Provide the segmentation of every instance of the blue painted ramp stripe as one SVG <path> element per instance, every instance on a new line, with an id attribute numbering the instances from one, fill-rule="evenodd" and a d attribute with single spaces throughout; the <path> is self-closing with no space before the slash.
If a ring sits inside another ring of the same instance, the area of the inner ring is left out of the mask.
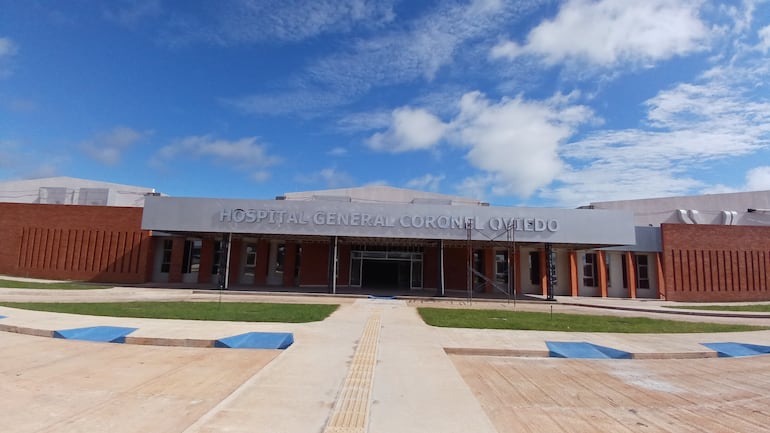
<path id="1" fill-rule="evenodd" d="M 549 357 L 568 358 L 593 359 L 631 359 L 631 353 L 604 346 L 601 346 L 585 342 L 553 342 L 547 341 L 546 343 L 549 350 Z"/>
<path id="2" fill-rule="evenodd" d="M 720 357 L 735 357 L 754 356 L 766 354 L 770 354 L 770 346 L 765 346 L 732 342 L 724 342 L 720 343 L 700 343 L 703 345 L 717 352 Z"/>
<path id="3" fill-rule="evenodd" d="M 54 331 L 53 336 L 57 338 L 88 341 L 101 342 L 124 343 L 126 336 L 139 328 L 132 328 L 105 326 L 97 326 L 95 327 L 88 327 Z"/>
<path id="4" fill-rule="evenodd" d="M 3 319 L 7 317 L 7 316 L 0 315 L 0 319 Z"/>
<path id="5" fill-rule="evenodd" d="M 385 300 L 395 300 L 397 299 L 396 296 L 386 296 L 372 295 L 368 295 L 368 299 Z"/>
<path id="6" fill-rule="evenodd" d="M 285 349 L 294 343 L 293 333 L 251 332 L 215 340 L 214 347 L 227 348 L 269 349 Z"/>

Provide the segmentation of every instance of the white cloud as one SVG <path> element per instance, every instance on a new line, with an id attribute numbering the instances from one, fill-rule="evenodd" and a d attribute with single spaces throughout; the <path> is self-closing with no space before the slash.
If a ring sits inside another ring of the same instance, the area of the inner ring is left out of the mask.
<path id="1" fill-rule="evenodd" d="M 465 95 L 460 102 L 461 113 L 452 123 L 453 135 L 460 144 L 470 148 L 466 157 L 474 167 L 494 175 L 496 192 L 528 196 L 547 185 L 560 173 L 564 165 L 559 156 L 559 146 L 574 134 L 577 126 L 592 119 L 592 111 L 582 105 L 559 105 L 560 97 L 541 102 L 529 101 L 519 97 L 513 99 L 505 98 L 498 103 L 492 103 L 477 91 Z"/>
<path id="2" fill-rule="evenodd" d="M 662 91 L 645 102 L 650 129 L 628 129 L 597 131 L 580 140 L 564 145 L 559 153 L 561 157 L 573 163 L 542 196 L 554 200 L 563 205 L 580 205 L 593 201 L 664 196 L 754 188 L 764 184 L 766 171 L 763 167 L 749 173 L 746 186 L 710 185 L 697 174 L 709 171 L 709 163 L 739 156 L 745 156 L 767 148 L 770 143 L 770 99 L 757 97 L 757 87 L 746 85 L 765 75 L 764 69 L 745 64 L 708 70 L 696 84 L 684 83 Z"/>
<path id="3" fill-rule="evenodd" d="M 611 0 L 590 1 L 586 0 L 569 0 L 559 11 L 556 17 L 541 23 L 529 33 L 524 44 L 503 40 L 491 50 L 491 57 L 513 59 L 523 55 L 534 55 L 549 65 L 574 61 L 608 67 L 624 63 L 641 64 L 665 59 L 703 49 L 709 34 L 708 29 L 698 17 L 700 1 L 653 0 L 645 1 Z"/>
<path id="4" fill-rule="evenodd" d="M 456 189 L 461 196 L 478 199 L 479 200 L 484 200 L 487 195 L 487 192 L 494 183 L 494 176 L 486 174 L 472 176 L 464 178 L 459 185 L 457 185 Z"/>
<path id="5" fill-rule="evenodd" d="M 746 175 L 746 185 L 745 189 L 748 191 L 770 190 L 770 166 L 762 166 L 760 167 L 756 167 L 748 171 Z"/>
<path id="6" fill-rule="evenodd" d="M 132 0 L 128 1 L 113 1 L 109 3 L 103 14 L 106 19 L 112 21 L 116 22 L 124 26 L 131 27 L 145 19 L 158 17 L 163 13 L 163 9 L 159 0 Z"/>
<path id="7" fill-rule="evenodd" d="M 432 191 L 438 191 L 441 183 L 445 179 L 445 175 L 440 175 L 426 174 L 420 177 L 409 180 L 406 184 L 407 187 L 421 190 Z"/>
<path id="8" fill-rule="evenodd" d="M 353 185 L 354 181 L 351 175 L 346 172 L 333 168 L 324 168 L 324 169 L 308 174 L 303 174 L 297 177 L 297 181 L 308 184 L 323 184 L 325 188 L 334 188 L 349 187 Z"/>
<path id="9" fill-rule="evenodd" d="M 217 4 L 208 11 L 213 19 L 209 22 L 202 22 L 194 17 L 177 14 L 172 27 L 166 30 L 165 40 L 172 44 L 184 44 L 200 41 L 225 45 L 271 41 L 281 41 L 296 42 L 326 34 L 346 33 L 355 29 L 377 28 L 394 19 L 393 0 L 317 0 L 313 1 L 293 0 L 234 0 Z"/>
<path id="10" fill-rule="evenodd" d="M 80 143 L 79 146 L 88 156 L 106 165 L 114 165 L 119 162 L 124 151 L 136 143 L 150 135 L 151 131 L 138 131 L 131 128 L 123 127 L 116 127 L 110 131 L 98 134 L 91 138 Z"/>
<path id="11" fill-rule="evenodd" d="M 760 29 L 758 32 L 759 43 L 757 45 L 757 49 L 761 51 L 766 54 L 767 54 L 770 49 L 770 24 Z"/>
<path id="12" fill-rule="evenodd" d="M 406 151 L 427 149 L 436 145 L 443 136 L 447 127 L 440 119 L 423 109 L 415 109 L 408 107 L 404 107 L 392 111 L 392 122 L 388 130 L 382 133 L 377 133 L 368 139 L 367 143 L 372 149 L 397 153 Z"/>
<path id="13" fill-rule="evenodd" d="M 328 155 L 333 156 L 344 156 L 348 154 L 348 150 L 346 148 L 342 147 L 335 147 L 330 150 L 329 149 Z"/>
<path id="14" fill-rule="evenodd" d="M 368 38 L 361 38 L 339 50 L 312 61 L 301 75 L 291 77 L 285 91 L 272 94 L 261 94 L 230 98 L 228 102 L 245 112 L 261 114 L 317 113 L 329 108 L 348 104 L 373 88 L 417 81 L 433 81 L 443 68 L 462 68 L 479 51 L 478 44 L 486 46 L 486 40 L 500 29 L 507 27 L 545 0 L 502 2 L 495 0 L 478 0 L 470 3 L 453 1 L 440 2 L 423 15 L 413 20 L 401 22 Z"/>
<path id="15" fill-rule="evenodd" d="M 258 170 L 251 173 L 250 178 L 254 181 L 258 183 L 261 183 L 266 181 L 270 179 L 271 175 L 270 171 L 264 170 Z"/>
<path id="16" fill-rule="evenodd" d="M 495 104 L 479 92 L 472 92 L 463 96 L 459 103 L 459 114 L 450 122 L 445 124 L 425 110 L 406 107 L 394 110 L 392 123 L 387 131 L 375 134 L 367 141 L 370 147 L 379 151 L 399 152 L 430 149 L 437 145 L 442 138 L 446 138 L 453 143 L 467 150 L 466 158 L 473 167 L 492 175 L 494 187 L 497 193 L 528 196 L 551 182 L 559 173 L 564 165 L 558 154 L 559 145 L 573 135 L 577 126 L 592 119 L 592 111 L 585 106 L 569 104 L 571 97 L 558 94 L 546 101 L 528 101 L 521 97 L 505 98 Z"/>
<path id="17" fill-rule="evenodd" d="M 10 76 L 12 72 L 12 60 L 18 52 L 18 47 L 10 38 L 0 37 L 0 79 Z"/>
<path id="18" fill-rule="evenodd" d="M 242 169 L 262 168 L 271 166 L 280 162 L 280 158 L 268 154 L 266 146 L 258 142 L 257 137 L 247 137 L 232 141 L 214 138 L 211 134 L 202 136 L 191 136 L 179 139 L 160 149 L 157 155 L 159 159 L 165 161 L 184 157 L 193 159 L 208 158 L 220 163 L 224 163 Z"/>

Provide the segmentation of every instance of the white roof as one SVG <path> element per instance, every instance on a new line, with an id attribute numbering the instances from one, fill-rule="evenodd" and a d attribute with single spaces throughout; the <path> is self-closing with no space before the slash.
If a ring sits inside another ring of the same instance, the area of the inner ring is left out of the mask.
<path id="1" fill-rule="evenodd" d="M 759 191 L 711 194 L 700 195 L 600 202 L 591 203 L 591 208 L 602 209 L 629 210 L 635 212 L 635 221 L 637 225 L 642 226 L 652 225 L 656 226 L 662 223 L 710 224 L 735 225 L 770 225 L 770 190 Z"/>
<path id="2" fill-rule="evenodd" d="M 479 206 L 488 204 L 476 199 L 394 187 L 388 186 L 365 186 L 358 187 L 287 193 L 281 198 L 287 200 L 322 200 L 377 203 L 395 203 L 434 204 L 459 205 L 474 205 Z"/>
<path id="3" fill-rule="evenodd" d="M 154 188 L 141 187 L 69 177 L 50 177 L 33 179 L 0 182 L 0 202 L 97 205 L 135 207 L 144 207 L 144 195 L 156 193 Z"/>

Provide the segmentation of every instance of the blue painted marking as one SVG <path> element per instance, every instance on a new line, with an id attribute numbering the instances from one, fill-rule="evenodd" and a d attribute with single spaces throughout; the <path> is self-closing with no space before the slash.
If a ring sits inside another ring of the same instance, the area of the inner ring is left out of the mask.
<path id="1" fill-rule="evenodd" d="M 546 343 L 549 350 L 549 357 L 568 358 L 591 359 L 631 359 L 631 353 L 608 347 L 596 345 L 591 343 L 583 342 L 551 342 L 547 341 Z"/>
<path id="2" fill-rule="evenodd" d="M 7 317 L 7 316 L 0 315 L 0 319 L 3 319 Z"/>
<path id="3" fill-rule="evenodd" d="M 700 343 L 703 345 L 717 352 L 720 357 L 734 357 L 755 356 L 759 355 L 770 354 L 770 346 L 766 346 L 750 344 L 746 344 L 733 342 L 725 342 L 721 343 Z"/>
<path id="4" fill-rule="evenodd" d="M 368 299 L 388 300 L 395 300 L 396 298 L 396 296 L 382 296 L 372 295 L 368 295 Z"/>
<path id="5" fill-rule="evenodd" d="M 286 349 L 294 342 L 293 333 L 258 332 L 251 332 L 215 340 L 214 347 L 225 348 L 269 349 Z"/>
<path id="6" fill-rule="evenodd" d="M 125 337 L 134 331 L 139 328 L 132 328 L 105 326 L 98 326 L 94 327 L 79 328 L 64 330 L 58 330 L 54 332 L 53 337 L 56 338 L 99 342 L 125 343 Z"/>

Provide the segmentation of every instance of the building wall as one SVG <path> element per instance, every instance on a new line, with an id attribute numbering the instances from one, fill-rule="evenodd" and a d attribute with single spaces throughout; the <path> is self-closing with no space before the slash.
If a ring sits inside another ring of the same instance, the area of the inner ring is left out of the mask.
<path id="1" fill-rule="evenodd" d="M 329 282 L 328 276 L 329 274 L 329 250 L 330 246 L 329 242 L 305 242 L 302 248 L 302 257 L 300 273 L 300 285 L 307 286 L 326 286 Z M 347 279 L 344 284 L 348 284 Z M 338 284 L 342 282 L 338 281 Z"/>
<path id="2" fill-rule="evenodd" d="M 148 231 L 140 230 L 142 208 L 94 206 L 0 203 L 0 274 L 43 278 L 122 283 L 140 283 L 148 281 L 151 277 L 153 251 Z"/>
<path id="3" fill-rule="evenodd" d="M 681 301 L 719 302 L 726 301 L 770 301 L 770 227 L 662 224 L 663 261 L 665 285 L 664 295 L 667 300 Z"/>

